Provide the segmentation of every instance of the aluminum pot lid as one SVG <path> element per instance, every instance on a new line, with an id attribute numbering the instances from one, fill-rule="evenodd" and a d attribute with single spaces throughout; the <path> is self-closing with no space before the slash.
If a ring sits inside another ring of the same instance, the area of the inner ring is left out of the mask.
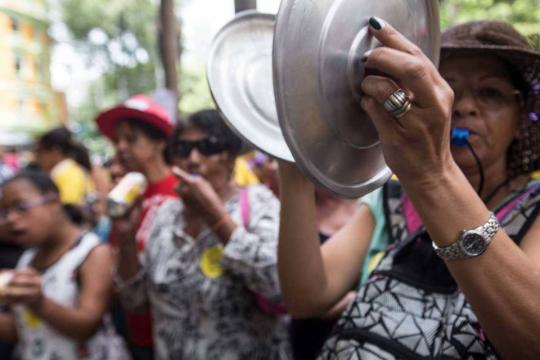
<path id="1" fill-rule="evenodd" d="M 272 79 L 272 43 L 275 20 L 275 16 L 268 14 L 263 14 L 252 11 L 246 11 L 239 14 L 219 31 L 212 43 L 207 69 L 207 77 L 212 95 L 219 109 L 230 127 L 245 140 L 268 154 L 283 160 L 294 161 L 293 157 L 282 134 L 277 116 Z"/>
<path id="2" fill-rule="evenodd" d="M 377 134 L 372 122 L 360 106 L 362 95 L 359 90 L 364 74 L 363 64 L 360 60 L 364 53 L 380 45 L 368 32 L 368 20 L 372 15 L 382 18 L 419 46 L 434 63 L 438 65 L 440 33 L 437 1 L 429 0 L 282 0 L 275 27 L 273 52 L 274 86 L 278 116 L 284 136 L 298 166 L 317 184 L 338 196 L 349 198 L 359 197 L 381 186 L 391 175 L 391 170 L 386 166 Z"/>

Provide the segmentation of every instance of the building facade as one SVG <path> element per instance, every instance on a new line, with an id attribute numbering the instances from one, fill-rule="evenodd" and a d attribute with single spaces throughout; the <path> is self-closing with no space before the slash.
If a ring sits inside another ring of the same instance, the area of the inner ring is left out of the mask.
<path id="1" fill-rule="evenodd" d="M 67 115 L 65 100 L 63 95 L 53 90 L 50 78 L 50 65 L 52 41 L 48 33 L 49 22 L 47 11 L 46 0 L 0 0 L 0 145 L 23 145 L 31 142 L 33 136 L 43 131 L 66 121 Z"/>

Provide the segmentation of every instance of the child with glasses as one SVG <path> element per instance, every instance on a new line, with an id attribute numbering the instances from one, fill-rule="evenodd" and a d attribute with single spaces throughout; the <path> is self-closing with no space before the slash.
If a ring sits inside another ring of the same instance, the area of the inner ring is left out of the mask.
<path id="1" fill-rule="evenodd" d="M 0 219 L 7 228 L 8 235 L 16 243 L 27 248 L 21 257 L 15 270 L 0 272 L 0 302 L 9 305 L 10 311 L 0 315 L 0 339 L 18 343 L 18 352 L 21 359 L 126 359 L 123 344 L 113 331 L 106 315 L 112 290 L 112 257 L 109 247 L 102 245 L 95 234 L 85 232 L 69 220 L 60 201 L 58 189 L 45 173 L 25 171 L 1 184 Z"/>

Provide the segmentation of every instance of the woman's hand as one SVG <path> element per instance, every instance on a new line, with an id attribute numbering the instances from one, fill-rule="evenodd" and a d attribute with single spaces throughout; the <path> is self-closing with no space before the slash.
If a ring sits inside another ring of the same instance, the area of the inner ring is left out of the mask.
<path id="1" fill-rule="evenodd" d="M 39 308 L 43 300 L 44 296 L 42 290 L 42 286 L 41 275 L 35 270 L 31 268 L 25 268 L 23 269 L 14 270 L 12 277 L 4 289 L 0 293 L 0 302 L 8 304 L 17 304 L 29 306 L 30 308 L 35 309 Z"/>
<path id="2" fill-rule="evenodd" d="M 133 207 L 124 217 L 112 219 L 112 228 L 113 232 L 116 236 L 121 244 L 127 242 L 134 242 L 137 231 L 141 220 L 142 210 L 142 205 L 139 200 Z"/>
<path id="3" fill-rule="evenodd" d="M 207 180 L 200 176 L 189 174 L 178 167 L 174 167 L 172 172 L 180 178 L 180 184 L 177 189 L 180 196 L 185 205 L 188 212 L 196 214 L 205 220 L 207 224 L 211 226 L 217 223 L 227 215 L 221 199 L 212 186 Z"/>
<path id="4" fill-rule="evenodd" d="M 373 121 L 378 131 L 387 164 L 398 176 L 402 182 L 426 182 L 437 181 L 441 173 L 450 168 L 453 163 L 449 142 L 450 130 L 450 122 L 453 100 L 453 92 L 435 67 L 419 48 L 388 24 L 377 18 L 370 18 L 370 31 L 384 46 L 374 49 L 367 59 L 366 67 L 377 70 L 389 76 L 367 76 L 362 83 L 362 89 L 365 95 L 361 105 Z M 384 101 L 400 87 L 406 92 L 412 104 L 411 109 L 401 119 L 396 118 L 383 107 Z M 378 22 L 382 25 L 378 31 L 372 24 Z"/>

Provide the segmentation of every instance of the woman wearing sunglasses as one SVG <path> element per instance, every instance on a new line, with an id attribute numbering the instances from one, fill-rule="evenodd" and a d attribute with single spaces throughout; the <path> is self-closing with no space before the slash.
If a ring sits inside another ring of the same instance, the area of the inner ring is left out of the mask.
<path id="1" fill-rule="evenodd" d="M 280 300 L 276 261 L 279 209 L 279 202 L 269 189 L 259 185 L 241 189 L 234 184 L 233 170 L 236 157 L 241 147 L 241 141 L 227 126 L 218 112 L 212 110 L 197 113 L 189 117 L 186 125 L 178 125 L 169 145 L 169 154 L 181 183 L 178 189 L 181 199 L 168 201 L 160 208 L 156 223 L 150 230 L 151 241 L 145 252 L 145 265 L 138 275 L 121 289 L 121 295 L 126 306 L 134 308 L 149 304 L 153 314 L 156 355 L 158 359 L 192 359 L 196 360 L 231 359 L 288 359 L 290 355 L 285 322 L 270 304 Z"/>
<path id="2" fill-rule="evenodd" d="M 112 292 L 112 258 L 110 249 L 101 243 L 97 235 L 85 232 L 69 220 L 60 201 L 59 190 L 45 173 L 28 171 L 15 176 L 1 185 L 0 219 L 5 225 L 12 240 L 28 249 L 22 255 L 15 270 L 1 273 L 0 302 L 10 305 L 10 313 L 0 315 L 0 339 L 18 343 L 18 352 L 22 360 L 47 359 L 125 359 L 126 353 L 122 342 L 114 333 L 106 314 Z"/>
<path id="3" fill-rule="evenodd" d="M 351 287 L 359 284 L 356 297 L 323 347 L 321 359 L 540 359 L 540 347 L 537 335 L 540 331 L 540 221 L 540 183 L 531 180 L 529 173 L 539 168 L 540 138 L 540 54 L 509 24 L 493 21 L 470 22 L 447 30 L 442 36 L 441 61 L 439 71 L 417 47 L 381 19 L 370 18 L 370 33 L 383 44 L 366 58 L 366 66 L 386 76 L 368 75 L 361 84 L 365 96 L 361 104 L 376 126 L 386 161 L 400 179 L 400 184 L 388 183 L 383 189 L 365 198 L 347 225 L 320 248 L 316 234 L 313 186 L 290 164 L 281 165 L 282 225 L 279 250 L 280 277 L 285 301 L 291 314 L 298 317 L 319 315 L 340 299 Z M 366 257 L 375 243 L 383 253 L 382 260 L 368 278 Z"/>

